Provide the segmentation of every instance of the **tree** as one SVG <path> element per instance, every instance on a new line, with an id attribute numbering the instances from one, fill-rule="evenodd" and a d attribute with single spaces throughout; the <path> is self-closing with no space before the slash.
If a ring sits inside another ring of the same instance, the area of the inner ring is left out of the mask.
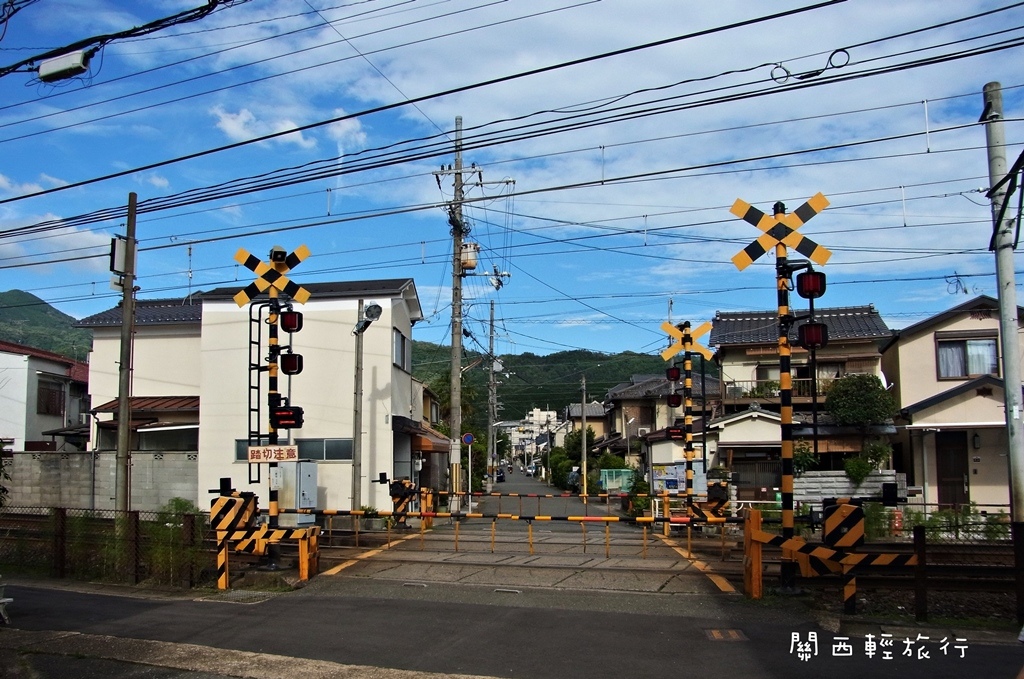
<path id="1" fill-rule="evenodd" d="M 581 462 L 582 448 L 581 444 L 582 438 L 581 430 L 574 430 L 567 433 L 563 443 L 563 447 L 568 458 L 578 464 Z M 596 439 L 596 435 L 593 429 L 588 426 L 586 434 L 587 436 L 587 449 L 591 450 Z"/>
<path id="2" fill-rule="evenodd" d="M 826 397 L 825 408 L 838 426 L 855 426 L 861 432 L 861 450 L 859 454 L 844 460 L 844 468 L 848 477 L 858 486 L 873 471 L 891 457 L 891 446 L 881 437 L 868 441 L 871 428 L 887 423 L 899 411 L 896 402 L 877 376 L 866 374 L 851 374 L 838 379 L 832 385 Z"/>

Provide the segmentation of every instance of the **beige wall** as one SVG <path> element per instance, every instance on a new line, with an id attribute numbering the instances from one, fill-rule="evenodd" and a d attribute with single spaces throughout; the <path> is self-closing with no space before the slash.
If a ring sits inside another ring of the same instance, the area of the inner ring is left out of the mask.
<path id="1" fill-rule="evenodd" d="M 186 396 L 199 394 L 201 364 L 200 357 L 200 327 L 196 326 L 137 326 L 133 352 L 133 394 L 137 396 Z M 89 389 L 94 407 L 117 398 L 120 355 L 120 328 L 94 328 L 93 333 L 93 347 L 89 360 Z"/>
<path id="2" fill-rule="evenodd" d="M 899 342 L 888 350 L 883 359 L 884 370 L 890 381 L 895 383 L 894 392 L 903 408 L 953 388 L 964 380 L 938 380 L 937 375 L 937 356 L 934 336 L 936 332 L 957 331 L 998 331 L 999 325 L 998 313 L 993 313 L 991 318 L 975 319 L 966 314 L 960 318 L 931 326 L 912 336 L 901 336 Z"/>
<path id="3" fill-rule="evenodd" d="M 202 383 L 199 488 L 215 488 L 221 476 L 230 476 L 236 489 L 257 492 L 264 507 L 267 493 L 265 468 L 259 484 L 248 484 L 248 463 L 234 461 L 234 440 L 247 438 L 247 387 L 249 376 L 246 352 L 248 337 L 248 309 L 239 309 L 231 301 L 205 303 L 202 345 Z M 353 329 L 356 323 L 358 303 L 354 300 L 314 300 L 299 308 L 304 314 L 304 328 L 293 336 L 293 349 L 304 356 L 304 371 L 296 377 L 280 376 L 279 392 L 291 395 L 291 404 L 304 408 L 304 427 L 291 433 L 292 438 L 352 438 L 355 357 Z M 396 314 L 389 299 L 375 300 L 384 308 L 383 316 L 364 333 L 363 352 L 362 466 L 361 504 L 386 509 L 391 505 L 387 486 L 373 482 L 381 472 L 393 477 L 394 440 L 391 415 L 412 416 L 412 376 L 392 366 L 393 329 L 396 325 L 409 333 L 409 324 L 402 311 Z M 318 465 L 318 507 L 322 509 L 351 509 L 352 469 L 351 461 L 321 461 Z"/>

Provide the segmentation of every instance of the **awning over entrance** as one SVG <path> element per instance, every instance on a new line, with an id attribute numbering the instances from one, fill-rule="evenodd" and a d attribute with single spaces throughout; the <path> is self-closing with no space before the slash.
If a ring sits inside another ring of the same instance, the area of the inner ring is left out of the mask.
<path id="1" fill-rule="evenodd" d="M 411 449 L 416 452 L 431 453 L 448 453 L 451 448 L 449 440 L 444 434 L 411 419 L 399 416 L 392 417 L 393 431 L 410 435 L 411 441 Z"/>

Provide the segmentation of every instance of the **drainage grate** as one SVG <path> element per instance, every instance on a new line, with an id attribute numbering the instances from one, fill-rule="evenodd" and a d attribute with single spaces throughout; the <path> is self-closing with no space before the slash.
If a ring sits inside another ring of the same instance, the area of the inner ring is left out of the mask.
<path id="1" fill-rule="evenodd" d="M 280 594 L 280 592 L 272 592 L 248 590 L 226 590 L 226 591 L 200 598 L 202 600 L 232 603 L 251 604 L 261 603 L 270 599 Z"/>

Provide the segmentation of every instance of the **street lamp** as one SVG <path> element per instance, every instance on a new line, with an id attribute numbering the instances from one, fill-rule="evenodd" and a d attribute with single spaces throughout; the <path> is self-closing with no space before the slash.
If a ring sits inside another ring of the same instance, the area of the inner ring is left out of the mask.
<path id="1" fill-rule="evenodd" d="M 352 466 L 352 510 L 358 510 L 361 505 L 361 430 L 363 387 L 363 334 L 373 322 L 381 317 L 382 309 L 380 305 L 370 304 L 364 308 L 364 302 L 361 298 L 358 302 L 357 323 L 352 332 L 355 337 L 355 366 L 354 389 L 353 423 Z"/>

